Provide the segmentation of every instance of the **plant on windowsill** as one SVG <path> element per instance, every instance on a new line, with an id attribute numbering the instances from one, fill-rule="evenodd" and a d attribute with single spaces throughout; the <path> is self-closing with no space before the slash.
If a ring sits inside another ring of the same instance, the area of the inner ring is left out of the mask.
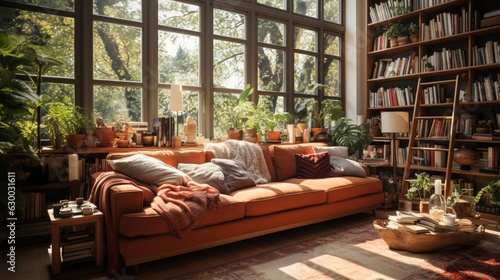
<path id="1" fill-rule="evenodd" d="M 87 134 L 91 134 L 95 126 L 94 119 L 91 114 L 84 109 L 78 106 L 73 104 L 69 97 L 65 97 L 63 101 L 51 102 L 47 104 L 47 114 L 43 117 L 47 125 L 51 143 L 54 149 L 63 148 L 66 141 L 66 145 L 71 148 L 81 148 L 83 144 L 84 139 Z"/>
<path id="2" fill-rule="evenodd" d="M 253 92 L 253 88 L 248 83 L 245 88 L 239 95 L 237 101 L 237 105 L 233 109 L 232 115 L 230 113 L 229 127 L 227 132 L 229 139 L 242 140 L 243 134 L 243 128 L 248 118 L 245 111 L 245 106 L 247 102 L 251 102 L 247 99 Z"/>

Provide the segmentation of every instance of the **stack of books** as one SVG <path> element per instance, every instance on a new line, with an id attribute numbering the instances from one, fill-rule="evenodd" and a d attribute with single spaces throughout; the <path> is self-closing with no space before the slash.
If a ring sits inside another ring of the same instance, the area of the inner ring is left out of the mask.
<path id="1" fill-rule="evenodd" d="M 449 231 L 459 231 L 472 232 L 476 231 L 476 225 L 469 219 L 464 218 L 458 219 L 454 223 L 450 225 L 443 222 L 426 213 L 417 213 L 409 211 L 396 211 L 396 215 L 390 215 L 388 218 L 387 228 L 390 228 L 400 230 L 405 230 L 410 232 L 419 234 L 420 233 L 438 232 Z"/>

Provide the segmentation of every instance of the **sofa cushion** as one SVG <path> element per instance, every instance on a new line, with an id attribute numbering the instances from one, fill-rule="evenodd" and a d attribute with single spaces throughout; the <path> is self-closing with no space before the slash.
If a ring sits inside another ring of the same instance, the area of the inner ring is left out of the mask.
<path id="1" fill-rule="evenodd" d="M 273 146 L 273 152 L 274 158 L 273 158 L 276 176 L 276 181 L 282 181 L 286 179 L 296 177 L 297 173 L 295 154 L 310 154 L 314 153 L 312 146 L 306 145 L 285 145 L 281 146 Z"/>
<path id="2" fill-rule="evenodd" d="M 110 160 L 109 163 L 115 171 L 122 173 L 128 176 L 151 185 L 159 186 L 163 184 L 184 185 L 191 180 L 186 174 L 156 158 L 138 153 L 133 155 L 115 160 Z"/>
<path id="3" fill-rule="evenodd" d="M 349 176 L 344 177 L 333 177 L 317 179 L 299 179 L 297 178 L 289 179 L 283 182 L 298 184 L 301 186 L 306 187 L 312 190 L 322 190 L 326 192 L 326 202 L 329 203 L 347 200 L 366 195 L 369 195 L 383 192 L 382 181 L 373 177 L 362 177 L 364 178 Z"/>
<path id="4" fill-rule="evenodd" d="M 350 159 L 333 156 L 331 156 L 329 160 L 330 165 L 334 176 L 349 176 L 366 177 L 366 173 L 364 168 L 361 165 L 361 164 L 356 161 Z"/>
<path id="5" fill-rule="evenodd" d="M 343 158 L 348 158 L 348 148 L 344 146 L 313 146 L 314 151 L 317 153 L 324 152 L 328 152 L 329 155 Z"/>
<path id="6" fill-rule="evenodd" d="M 296 154 L 295 156 L 297 167 L 297 178 L 318 178 L 331 177 L 333 174 L 330 165 L 330 158 L 327 152 L 322 153 L 304 154 Z"/>
<path id="7" fill-rule="evenodd" d="M 109 153 L 106 158 L 109 164 L 109 161 L 130 156 L 136 154 L 142 154 L 156 158 L 169 165 L 177 168 L 178 163 L 193 163 L 200 164 L 205 162 L 209 162 L 213 154 L 206 152 L 202 149 L 171 150 L 163 149 L 161 150 L 142 150 L 127 152 L 113 153 Z M 108 163 L 107 170 L 112 170 L 112 168 Z"/>
<path id="8" fill-rule="evenodd" d="M 325 191 L 320 189 L 314 189 L 304 186 L 292 183 L 282 182 L 268 182 L 270 183 L 259 184 L 254 187 L 238 190 L 231 193 L 231 196 L 238 200 L 246 202 L 245 207 L 245 216 L 258 216 L 298 208 L 325 203 Z"/>
<path id="9" fill-rule="evenodd" d="M 158 215 L 151 207 L 145 207 L 142 212 L 123 214 L 120 219 L 120 233 L 128 238 L 132 238 L 142 236 L 150 236 L 162 234 L 167 234 L 171 232 L 168 225 L 163 218 Z M 220 210 L 209 210 L 197 226 L 196 228 L 222 223 L 243 218 L 245 209 L 245 203 L 227 195 L 220 195 L 222 206 Z"/>
<path id="10" fill-rule="evenodd" d="M 224 181 L 225 185 L 229 190 L 231 192 L 240 189 L 255 186 L 255 182 L 252 178 L 250 174 L 247 170 L 245 163 L 243 161 L 234 159 L 229 159 L 215 158 L 210 161 L 219 166 L 224 174 Z"/>
<path id="11" fill-rule="evenodd" d="M 224 181 L 225 179 L 221 167 L 211 162 L 200 164 L 196 164 L 178 163 L 178 169 L 183 172 L 187 174 L 190 178 L 196 182 L 201 183 L 207 184 L 219 190 L 220 193 L 225 194 L 230 194 L 229 188 L 225 185 Z"/>

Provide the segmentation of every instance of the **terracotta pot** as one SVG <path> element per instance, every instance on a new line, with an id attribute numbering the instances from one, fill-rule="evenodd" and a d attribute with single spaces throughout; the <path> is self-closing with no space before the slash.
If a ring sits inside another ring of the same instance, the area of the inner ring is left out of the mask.
<path id="1" fill-rule="evenodd" d="M 127 134 L 124 132 L 116 132 L 116 137 L 117 135 L 118 139 L 122 140 L 126 140 L 127 138 L 126 139 Z"/>
<path id="2" fill-rule="evenodd" d="M 281 131 L 267 131 L 267 137 L 268 141 L 273 142 L 280 142 Z"/>
<path id="3" fill-rule="evenodd" d="M 241 140 L 242 140 L 243 136 L 243 130 L 239 129 L 229 129 L 228 132 L 228 139 Z"/>
<path id="4" fill-rule="evenodd" d="M 461 164 L 460 169 L 463 170 L 470 170 L 471 166 L 470 165 L 475 163 L 479 161 L 480 159 L 480 155 L 477 151 L 470 149 L 469 149 L 464 146 L 461 146 L 463 147 L 459 149 L 455 151 L 454 150 L 453 159 L 456 163 Z"/>
<path id="5" fill-rule="evenodd" d="M 95 128 L 93 132 L 93 136 L 97 138 L 99 142 L 99 146 L 104 147 L 111 147 L 113 144 L 116 137 L 115 131 L 112 130 L 112 128 L 100 127 L 99 128 Z"/>
<path id="6" fill-rule="evenodd" d="M 418 42 L 418 36 L 416 35 L 411 35 L 410 37 L 410 41 L 413 43 Z"/>
<path id="7" fill-rule="evenodd" d="M 325 133 L 329 130 L 326 128 L 311 128 L 314 138 L 315 137 L 321 133 Z"/>
<path id="8" fill-rule="evenodd" d="M 390 37 L 390 47 L 394 47 L 398 46 L 398 41 L 396 37 L 392 37 L 391 39 Z"/>
<path id="9" fill-rule="evenodd" d="M 68 144 L 68 147 L 75 149 L 81 148 L 83 146 L 83 142 L 85 137 L 85 134 L 73 134 L 71 135 L 65 135 L 67 146 Z"/>
<path id="10" fill-rule="evenodd" d="M 419 209 L 420 212 L 423 213 L 429 213 L 429 201 L 427 200 L 420 200 Z"/>
<path id="11" fill-rule="evenodd" d="M 124 140 L 118 139 L 117 141 L 116 139 L 116 143 L 119 148 L 125 148 L 129 147 L 129 142 L 128 140 Z"/>
<path id="12" fill-rule="evenodd" d="M 409 44 L 408 43 L 409 41 L 409 37 L 407 36 L 403 36 L 405 37 L 398 37 L 397 39 L 399 47 L 401 45 Z"/>

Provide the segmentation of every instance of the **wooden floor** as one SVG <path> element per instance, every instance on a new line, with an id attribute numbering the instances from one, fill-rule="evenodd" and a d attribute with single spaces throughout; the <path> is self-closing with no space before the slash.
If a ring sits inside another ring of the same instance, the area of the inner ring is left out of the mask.
<path id="1" fill-rule="evenodd" d="M 370 213 L 365 213 L 333 220 L 264 236 L 192 253 L 139 265 L 139 273 L 134 279 L 166 279 L 190 272 L 212 267 L 261 253 L 293 244 L 321 234 L 327 229 L 334 227 L 348 227 L 363 221 L 370 222 L 375 218 L 385 218 L 394 212 L 381 210 L 375 212 L 375 217 Z M 0 279 L 25 279 L 34 280 L 57 279 L 113 279 L 106 276 L 104 267 L 95 267 L 92 262 L 86 262 L 69 265 L 63 265 L 61 274 L 52 277 L 49 256 L 47 252 L 48 242 L 28 246 L 21 246 L 16 248 L 16 273 L 7 273 L 6 261 L 1 261 Z M 125 277 L 134 275 L 134 271 L 130 268 L 121 272 L 117 279 L 132 279 Z"/>

